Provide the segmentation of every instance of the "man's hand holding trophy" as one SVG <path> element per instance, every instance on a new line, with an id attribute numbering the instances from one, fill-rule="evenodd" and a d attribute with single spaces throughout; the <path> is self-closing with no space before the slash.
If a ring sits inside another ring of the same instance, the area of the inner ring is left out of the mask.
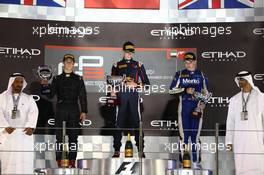
<path id="1" fill-rule="evenodd" d="M 111 106 L 115 106 L 118 105 L 119 101 L 118 102 L 118 97 L 117 93 L 120 89 L 123 84 L 124 84 L 126 77 L 124 76 L 115 76 L 107 75 L 106 78 L 107 83 L 108 87 L 107 91 L 111 93 L 109 95 L 108 93 L 107 102 L 106 100 L 107 105 Z"/>
<path id="2" fill-rule="evenodd" d="M 40 66 L 36 69 L 33 70 L 35 75 L 36 75 L 37 78 L 41 80 L 41 94 L 49 94 L 51 92 L 49 84 L 49 82 L 52 78 L 54 73 L 54 69 L 50 66 L 46 65 L 42 65 Z"/>
<path id="3" fill-rule="evenodd" d="M 206 102 L 207 104 L 212 96 L 212 93 L 208 92 L 208 90 L 207 89 L 203 89 L 201 90 L 203 91 L 199 92 L 194 91 L 193 96 L 195 99 L 196 100 L 198 101 L 198 105 L 197 106 L 192 113 L 192 116 L 195 117 L 199 118 L 202 117 L 203 112 L 204 108 L 205 110 Z"/>
<path id="4" fill-rule="evenodd" d="M 187 94 L 191 94 L 196 101 L 198 101 L 198 103 L 197 107 L 193 110 L 192 115 L 193 117 L 198 118 L 202 117 L 203 110 L 205 109 L 206 103 L 208 103 L 211 97 L 212 97 L 212 93 L 211 93 L 206 89 L 202 89 L 202 91 L 200 92 L 195 91 L 195 88 L 190 88 L 192 87 L 186 88 L 181 88 L 177 87 L 179 88 L 174 88 L 169 91 L 170 94 L 179 94 L 185 91 Z"/>

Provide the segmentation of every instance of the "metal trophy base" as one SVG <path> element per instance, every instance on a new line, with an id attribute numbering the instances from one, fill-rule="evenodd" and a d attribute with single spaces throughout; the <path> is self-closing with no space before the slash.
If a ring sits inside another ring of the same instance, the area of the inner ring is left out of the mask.
<path id="1" fill-rule="evenodd" d="M 166 170 L 169 169 L 176 169 L 176 160 L 172 160 L 150 159 L 142 159 L 142 165 L 139 158 L 110 158 L 108 159 L 88 159 L 78 160 L 77 163 L 77 167 L 81 169 L 88 169 L 90 170 L 90 174 L 103 175 L 107 175 L 124 174 L 128 175 L 131 174 L 135 174 L 139 175 L 141 174 L 139 170 L 142 169 L 142 175 L 166 175 Z"/>
<path id="2" fill-rule="evenodd" d="M 200 169 L 202 170 L 186 169 L 175 169 L 173 170 L 168 170 L 166 171 L 166 175 L 213 175 L 213 172 L 210 170 L 206 170 Z"/>
<path id="3" fill-rule="evenodd" d="M 52 168 L 50 169 L 41 169 L 35 170 L 36 173 L 34 174 L 41 175 L 78 175 L 89 174 L 89 170 L 81 170 L 77 168 Z"/>
<path id="4" fill-rule="evenodd" d="M 51 90 L 49 86 L 50 85 L 41 85 L 41 90 L 40 91 L 42 95 L 45 95 L 50 94 Z"/>
<path id="5" fill-rule="evenodd" d="M 56 174 L 61 175 L 78 175 L 79 173 L 79 169 L 77 168 L 58 168 L 56 169 L 48 169 L 47 171 L 47 175 L 52 175 Z"/>

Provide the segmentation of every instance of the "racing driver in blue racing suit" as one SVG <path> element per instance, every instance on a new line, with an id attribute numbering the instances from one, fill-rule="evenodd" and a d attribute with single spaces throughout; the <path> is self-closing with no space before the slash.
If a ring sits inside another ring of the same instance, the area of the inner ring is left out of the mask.
<path id="1" fill-rule="evenodd" d="M 184 145 L 184 147 L 185 151 L 188 144 L 189 138 L 191 138 L 191 144 L 193 168 L 200 168 L 200 162 L 201 160 L 199 147 L 200 145 L 200 141 L 199 137 L 202 126 L 203 114 L 203 110 L 206 104 L 202 102 L 194 97 L 195 92 L 202 93 L 207 91 L 208 80 L 205 76 L 201 70 L 197 70 L 197 62 L 196 55 L 191 52 L 187 52 L 184 56 L 185 69 L 178 71 L 175 76 L 171 84 L 170 89 L 178 89 L 179 96 L 178 117 L 179 128 L 180 136 L 180 144 Z M 181 150 L 180 159 L 182 161 L 183 152 L 184 150 Z"/>

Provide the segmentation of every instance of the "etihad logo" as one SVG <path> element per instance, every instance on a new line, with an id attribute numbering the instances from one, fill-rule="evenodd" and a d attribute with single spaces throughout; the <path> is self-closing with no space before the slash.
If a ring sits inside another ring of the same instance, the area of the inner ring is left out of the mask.
<path id="1" fill-rule="evenodd" d="M 256 28 L 253 30 L 253 34 L 258 36 L 262 36 L 260 37 L 264 38 L 264 28 Z"/>
<path id="2" fill-rule="evenodd" d="M 92 120 L 85 119 L 84 121 L 80 121 L 79 124 L 80 126 L 84 127 L 88 127 L 92 125 Z M 48 123 L 49 126 L 55 126 L 55 119 L 54 118 L 50 118 L 47 123 Z"/>
<path id="3" fill-rule="evenodd" d="M 151 121 L 151 126 L 155 128 L 159 128 L 161 130 L 176 130 L 178 127 L 178 123 L 175 119 L 175 121 L 169 120 L 155 120 Z"/>
<path id="4" fill-rule="evenodd" d="M 41 54 L 41 53 L 40 49 L 34 48 L 24 48 L 8 47 L 0 47 L 0 55 L 4 55 L 6 59 L 7 58 L 29 58 L 29 59 L 33 57 L 31 56 L 37 56 Z"/>
<path id="5" fill-rule="evenodd" d="M 235 62 L 241 59 L 247 58 L 246 57 L 247 55 L 245 51 L 205 51 L 207 52 L 202 52 L 202 58 L 203 58 L 211 62 Z"/>
<path id="6" fill-rule="evenodd" d="M 254 75 L 254 79 L 257 81 L 264 81 L 264 74 L 262 73 L 263 74 L 259 73 Z"/>
<path id="7" fill-rule="evenodd" d="M 228 97 L 211 97 L 208 103 L 210 107 L 228 107 L 229 101 L 230 103 L 230 98 Z"/>

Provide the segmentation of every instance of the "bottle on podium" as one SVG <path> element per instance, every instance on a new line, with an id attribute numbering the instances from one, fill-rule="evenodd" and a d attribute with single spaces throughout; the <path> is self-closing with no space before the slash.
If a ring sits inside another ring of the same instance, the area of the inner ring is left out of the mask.
<path id="1" fill-rule="evenodd" d="M 191 158 L 188 150 L 186 150 L 184 151 L 183 160 L 183 168 L 191 168 Z"/>
<path id="2" fill-rule="evenodd" d="M 133 146 L 131 140 L 130 133 L 128 133 L 127 142 L 126 140 L 125 149 L 125 157 L 129 158 L 133 157 Z"/>
<path id="3" fill-rule="evenodd" d="M 61 166 L 63 168 L 68 168 L 69 166 L 69 155 L 67 150 L 63 149 L 62 153 Z"/>
<path id="4" fill-rule="evenodd" d="M 62 137 L 63 145 L 62 155 L 61 162 L 61 167 L 64 168 L 68 168 L 69 166 L 69 154 L 67 150 L 66 139 L 66 123 L 67 122 L 63 121 L 63 133 Z"/>

